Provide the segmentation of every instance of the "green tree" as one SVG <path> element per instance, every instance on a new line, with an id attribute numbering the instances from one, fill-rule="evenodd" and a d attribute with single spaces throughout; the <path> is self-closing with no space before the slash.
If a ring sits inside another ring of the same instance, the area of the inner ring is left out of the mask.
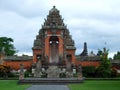
<path id="1" fill-rule="evenodd" d="M 2 77 L 7 78 L 9 73 L 10 73 L 10 69 L 11 70 L 9 66 L 1 65 L 0 66 L 0 77 Z"/>
<path id="2" fill-rule="evenodd" d="M 12 38 L 4 37 L 0 37 L 0 50 L 1 52 L 4 47 L 5 55 L 10 56 L 14 55 L 16 52 L 15 48 L 13 44 L 13 39 Z"/>
<path id="3" fill-rule="evenodd" d="M 120 60 L 120 52 L 118 50 L 117 54 L 114 54 L 113 59 L 116 60 Z"/>
<path id="4" fill-rule="evenodd" d="M 98 49 L 97 55 L 100 56 L 102 56 L 103 53 L 102 50 Z"/>
<path id="5" fill-rule="evenodd" d="M 108 58 L 108 54 L 109 50 L 105 48 L 104 47 L 102 51 L 101 49 L 102 52 L 100 56 L 101 60 L 100 66 L 97 68 L 97 72 L 96 72 L 98 77 L 110 77 L 111 75 L 111 64 L 109 59 Z"/>
<path id="6" fill-rule="evenodd" d="M 86 66 L 82 67 L 83 76 L 86 77 L 95 77 L 95 73 L 96 69 L 94 66 Z"/>

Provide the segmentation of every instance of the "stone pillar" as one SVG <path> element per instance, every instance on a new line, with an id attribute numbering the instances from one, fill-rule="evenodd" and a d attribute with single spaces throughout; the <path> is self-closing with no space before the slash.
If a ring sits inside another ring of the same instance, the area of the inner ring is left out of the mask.
<path id="1" fill-rule="evenodd" d="M 82 77 L 82 67 L 80 66 L 78 66 L 78 79 L 81 79 Z"/>
<path id="2" fill-rule="evenodd" d="M 66 65 L 66 77 L 69 78 L 73 77 L 72 69 L 72 65 L 71 62 L 67 62 Z"/>
<path id="3" fill-rule="evenodd" d="M 76 68 L 73 68 L 73 74 L 76 74 Z"/>
<path id="4" fill-rule="evenodd" d="M 20 80 L 24 79 L 24 68 L 23 64 L 20 64 L 20 68 L 19 79 Z"/>
<path id="5" fill-rule="evenodd" d="M 39 59 L 37 63 L 36 62 L 36 67 L 34 77 L 41 77 L 42 74 L 41 69 L 41 61 Z"/>
<path id="6" fill-rule="evenodd" d="M 35 73 L 36 64 L 34 62 L 32 65 L 32 75 L 36 74 Z"/>

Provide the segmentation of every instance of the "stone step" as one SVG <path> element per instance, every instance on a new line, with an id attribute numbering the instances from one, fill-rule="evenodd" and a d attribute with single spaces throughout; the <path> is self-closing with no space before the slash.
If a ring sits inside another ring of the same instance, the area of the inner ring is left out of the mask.
<path id="1" fill-rule="evenodd" d="M 59 70 L 58 66 L 49 66 L 49 67 L 46 72 L 47 72 L 48 76 L 48 78 L 58 78 L 59 76 L 60 71 Z"/>
<path id="2" fill-rule="evenodd" d="M 65 85 L 63 84 L 77 83 L 81 83 L 85 80 L 83 78 L 77 79 L 79 78 L 26 78 L 21 80 L 20 81 L 19 79 L 18 84 L 59 84 L 57 85 L 62 84 Z"/>

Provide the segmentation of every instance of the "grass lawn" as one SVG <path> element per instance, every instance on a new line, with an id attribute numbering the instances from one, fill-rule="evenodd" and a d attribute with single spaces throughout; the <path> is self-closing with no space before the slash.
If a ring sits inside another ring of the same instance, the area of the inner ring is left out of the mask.
<path id="1" fill-rule="evenodd" d="M 84 83 L 80 84 L 71 84 L 69 85 L 70 89 L 71 90 L 120 90 L 120 79 L 119 81 L 117 80 L 85 80 Z"/>
<path id="2" fill-rule="evenodd" d="M 18 85 L 17 82 L 19 81 L 15 80 L 0 80 L 0 90 L 24 90 L 30 86 L 31 85 Z"/>
<path id="3" fill-rule="evenodd" d="M 71 90 L 120 90 L 120 80 L 85 80 L 84 83 L 80 84 L 71 84 L 69 85 L 70 89 Z M 31 85 L 18 85 L 17 82 L 19 81 L 15 80 L 0 80 L 0 90 L 24 90 L 30 86 Z"/>

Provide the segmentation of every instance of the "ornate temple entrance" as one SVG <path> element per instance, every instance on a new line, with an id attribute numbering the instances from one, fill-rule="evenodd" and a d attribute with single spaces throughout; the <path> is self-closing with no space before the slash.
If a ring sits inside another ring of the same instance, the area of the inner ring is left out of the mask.
<path id="1" fill-rule="evenodd" d="M 50 53 L 50 63 L 58 63 L 59 61 L 59 49 L 58 51 L 59 47 L 58 49 L 59 45 L 59 41 L 57 36 L 51 36 L 49 41 Z"/>
<path id="2" fill-rule="evenodd" d="M 49 11 L 49 15 L 47 15 L 47 19 L 45 19 L 45 21 L 40 30 L 38 36 L 37 34 L 36 38 L 34 42 L 34 45 L 32 49 L 33 49 L 33 63 L 37 63 L 38 59 L 38 56 L 42 56 L 39 59 L 44 62 L 51 63 L 57 63 L 65 61 L 64 62 L 66 63 L 68 59 L 71 63 L 74 63 L 75 61 L 75 51 L 76 49 L 74 45 L 74 41 L 73 41 L 68 29 L 67 28 L 63 21 L 62 17 L 59 13 L 59 10 L 56 9 L 55 6 Z"/>
<path id="3" fill-rule="evenodd" d="M 70 33 L 69 35 L 69 31 L 66 26 L 63 22 L 63 20 L 60 14 L 59 15 L 59 10 L 56 9 L 55 6 L 49 11 L 49 15 L 47 15 L 47 18 L 41 28 L 38 35 L 37 34 L 35 41 L 34 39 L 34 44 L 32 49 L 33 51 L 33 57 L 32 74 L 33 74 L 35 78 L 27 78 L 19 80 L 19 84 L 27 83 L 36 84 L 64 84 L 75 83 L 79 83 L 83 82 L 82 73 L 81 67 L 77 66 L 74 65 L 75 61 L 76 61 L 75 56 L 75 51 L 76 49 L 74 45 L 74 41 L 72 39 Z M 78 78 L 72 78 L 77 75 L 76 74 L 78 75 Z"/>
<path id="4" fill-rule="evenodd" d="M 39 31 L 38 35 L 37 35 L 35 40 L 34 41 L 34 45 L 32 49 L 33 49 L 33 63 L 35 66 L 36 73 L 34 74 L 36 78 L 37 77 L 42 77 L 42 75 L 46 75 L 46 77 L 54 78 L 63 76 L 68 77 L 73 77 L 73 70 L 75 74 L 76 72 L 75 64 L 73 68 L 73 65 L 76 61 L 75 57 L 75 53 L 76 47 L 75 49 L 74 41 L 73 41 L 69 31 L 66 26 L 63 22 L 62 16 L 59 14 L 59 10 L 56 9 L 55 6 L 49 11 L 49 15 L 47 15 L 47 18 L 42 26 L 42 27 Z M 40 73 L 36 71 L 39 70 L 40 72 Z M 42 64 L 39 64 L 40 63 Z M 39 68 L 40 67 L 42 68 Z"/>

